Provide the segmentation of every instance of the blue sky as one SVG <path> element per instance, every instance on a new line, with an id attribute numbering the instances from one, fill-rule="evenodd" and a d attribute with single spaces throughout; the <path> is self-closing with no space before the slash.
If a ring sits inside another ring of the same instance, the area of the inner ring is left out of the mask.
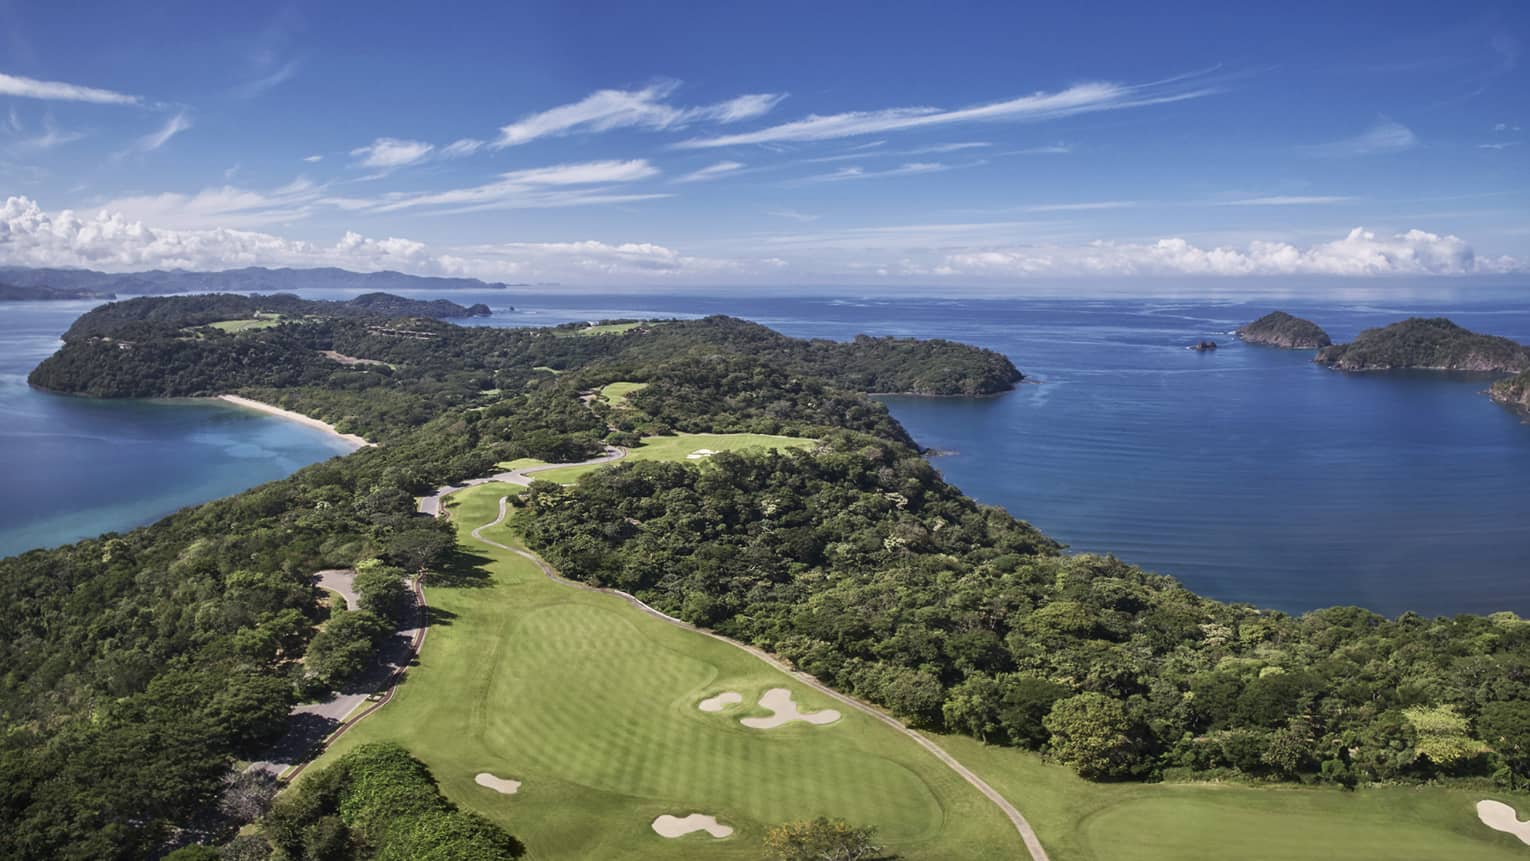
<path id="1" fill-rule="evenodd" d="M 1530 35 L 1530 3 L 1381 3 L 1189 3 L 951 4 L 407 4 L 301 4 L 283 8 L 205 4 L 0 4 L 0 263 L 130 270 L 160 266 L 326 265 L 578 284 L 902 284 L 1015 286 L 1052 279 L 1491 276 L 1524 271 L 1530 258 L 1530 89 L 1523 52 Z"/>

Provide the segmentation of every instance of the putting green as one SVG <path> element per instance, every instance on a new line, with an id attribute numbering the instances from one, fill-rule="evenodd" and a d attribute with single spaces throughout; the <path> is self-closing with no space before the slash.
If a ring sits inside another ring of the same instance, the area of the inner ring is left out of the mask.
<path id="1" fill-rule="evenodd" d="M 968 737 L 939 736 L 937 742 L 1016 805 L 1028 818 L 1054 861 L 1305 861 L 1315 858 L 1341 858 L 1356 861 L 1395 861 L 1399 859 L 1525 859 L 1527 848 L 1511 835 L 1496 832 L 1477 821 L 1475 803 L 1488 796 L 1530 809 L 1523 795 L 1433 786 L 1387 786 L 1348 792 L 1335 788 L 1262 787 L 1222 784 L 1093 784 L 1026 751 L 986 746 Z"/>
<path id="2" fill-rule="evenodd" d="M 703 434 L 681 433 L 672 435 L 643 437 L 641 446 L 631 448 L 626 458 L 617 462 L 640 461 L 665 461 L 685 463 L 703 463 L 709 455 L 699 452 L 711 452 L 801 448 L 816 445 L 816 441 L 806 438 L 758 434 Z M 548 470 L 534 474 L 535 479 L 568 484 L 587 473 L 610 464 L 594 464 Z M 515 461 L 516 466 L 533 465 Z"/>
<path id="3" fill-rule="evenodd" d="M 602 399 L 614 407 L 623 408 L 627 406 L 627 400 L 630 395 L 647 387 L 647 383 L 620 381 L 608 384 L 600 389 L 599 394 Z"/>
<path id="4" fill-rule="evenodd" d="M 319 761 L 321 766 L 364 741 L 395 740 L 428 763 L 448 797 L 507 826 L 537 858 L 759 858 L 765 829 L 780 822 L 826 815 L 877 826 L 885 843 L 908 859 L 1022 857 L 1020 839 L 996 807 L 914 742 L 866 715 L 841 708 L 843 719 L 825 727 L 797 723 L 762 732 L 739 725 L 740 716 L 768 714 L 753 704 L 770 688 L 787 688 L 806 711 L 838 704 L 736 648 L 651 617 L 616 597 L 551 582 L 532 562 L 472 540 L 470 530 L 495 519 L 500 498 L 520 488 L 490 483 L 448 497 L 462 548 L 475 556 L 480 569 L 427 584 L 433 622 L 425 647 L 393 702 L 348 733 Z M 658 816 L 709 814 L 737 829 L 723 840 L 701 833 L 666 840 L 650 827 Z M 697 704 L 723 691 L 741 692 L 746 704 L 717 713 L 702 712 Z M 521 782 L 517 795 L 501 795 L 474 782 L 482 772 Z M 491 540 L 517 546 L 518 538 L 503 526 L 482 531 Z"/>

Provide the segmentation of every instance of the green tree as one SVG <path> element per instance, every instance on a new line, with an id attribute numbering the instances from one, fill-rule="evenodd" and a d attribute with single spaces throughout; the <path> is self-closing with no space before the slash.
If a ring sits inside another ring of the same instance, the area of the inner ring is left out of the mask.
<path id="1" fill-rule="evenodd" d="M 1123 705 L 1118 701 L 1097 693 L 1083 693 L 1056 702 L 1043 723 L 1050 733 L 1052 749 L 1059 759 L 1075 768 L 1081 776 L 1091 779 L 1118 778 L 1128 775 L 1134 762 L 1132 738 L 1128 735 L 1131 725 Z"/>
<path id="2" fill-rule="evenodd" d="M 404 614 L 412 604 L 409 588 L 405 582 L 406 572 L 400 568 L 384 565 L 379 559 L 357 564 L 357 574 L 354 580 L 354 587 L 359 596 L 361 607 L 387 619 L 402 621 Z"/>

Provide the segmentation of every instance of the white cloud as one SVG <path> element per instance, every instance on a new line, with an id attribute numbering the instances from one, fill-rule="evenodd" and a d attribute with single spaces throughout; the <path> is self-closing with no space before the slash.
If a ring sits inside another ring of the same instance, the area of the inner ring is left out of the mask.
<path id="1" fill-rule="evenodd" d="M 157 150 L 178 134 L 191 128 L 192 124 L 191 119 L 185 111 L 181 111 L 169 119 L 165 125 L 158 130 L 139 139 L 138 148 L 146 152 Z"/>
<path id="2" fill-rule="evenodd" d="M 313 154 L 303 158 L 303 161 L 310 163 L 317 163 L 323 160 L 324 156 L 320 154 Z"/>
<path id="3" fill-rule="evenodd" d="M 1341 239 L 1304 248 L 1284 242 L 1256 241 L 1243 248 L 1226 247 L 1200 248 L 1181 238 L 1168 238 L 1149 243 L 1096 242 L 1078 247 L 1032 247 L 964 252 L 948 255 L 936 274 L 1008 277 L 1035 275 L 1112 276 L 1171 275 L 1254 276 L 1338 276 L 1457 275 L 1525 271 L 1526 263 L 1507 257 L 1487 259 L 1477 257 L 1467 243 L 1455 236 L 1443 236 L 1415 229 L 1388 237 L 1357 227 Z"/>
<path id="4" fill-rule="evenodd" d="M 369 145 L 353 149 L 350 154 L 360 159 L 358 165 L 365 167 L 386 170 L 407 166 L 425 159 L 434 150 L 434 146 L 425 142 L 384 137 L 376 139 Z"/>
<path id="5" fill-rule="evenodd" d="M 1220 205 L 1245 206 L 1285 206 L 1324 205 L 1350 202 L 1358 199 L 1352 196 L 1324 195 L 1275 195 L 1224 201 Z"/>
<path id="6" fill-rule="evenodd" d="M 405 238 L 371 238 L 349 230 L 333 245 L 289 239 L 266 233 L 225 228 L 179 230 L 147 225 L 114 211 L 83 217 L 70 210 L 48 213 L 27 197 L 10 197 L 0 207 L 0 264 L 28 266 L 72 266 L 114 271 L 136 271 L 153 268 L 215 270 L 248 266 L 335 266 L 362 271 L 389 269 L 423 275 L 453 275 L 488 279 L 599 280 L 620 277 L 649 280 L 668 280 L 775 269 L 780 260 L 723 260 L 689 256 L 655 243 L 608 243 L 597 241 L 550 243 L 510 243 L 440 248 Z"/>
<path id="7" fill-rule="evenodd" d="M 1072 148 L 1068 145 L 1059 143 L 1059 144 L 1037 146 L 1004 152 L 1000 155 L 1036 155 L 1059 154 L 1071 154 Z"/>
<path id="8" fill-rule="evenodd" d="M 859 166 L 843 168 L 833 172 L 806 177 L 800 182 L 830 182 L 885 178 L 941 172 L 952 169 L 950 165 L 937 162 L 912 162 L 890 169 L 875 171 L 868 171 Z"/>
<path id="9" fill-rule="evenodd" d="M 1058 204 L 1040 204 L 1021 207 L 1021 211 L 1037 213 L 1058 212 L 1110 210 L 1132 208 L 1138 205 L 1136 201 L 1099 201 L 1095 202 L 1062 203 Z"/>
<path id="10" fill-rule="evenodd" d="M 819 220 L 822 216 L 818 214 L 805 213 L 792 209 L 770 210 L 766 214 L 799 222 L 800 223 L 808 223 Z"/>
<path id="11" fill-rule="evenodd" d="M 992 143 L 984 142 L 957 142 L 919 147 L 906 151 L 909 155 L 946 153 L 971 149 L 992 147 Z"/>
<path id="12" fill-rule="evenodd" d="M 708 120 L 729 123 L 762 115 L 772 109 L 784 96 L 772 94 L 749 94 L 711 105 L 687 108 L 674 107 L 664 101 L 678 88 L 678 82 L 665 81 L 637 90 L 600 90 L 579 101 L 529 115 L 502 127 L 493 147 L 501 148 L 523 144 L 543 137 L 579 132 L 598 132 L 631 127 L 658 130 L 681 127 L 693 122 Z"/>
<path id="13" fill-rule="evenodd" d="M 164 228 L 193 229 L 220 227 L 242 229 L 294 222 L 311 214 L 323 190 L 300 177 L 283 187 L 269 191 L 260 191 L 227 185 L 203 190 L 195 194 L 167 193 L 119 197 L 104 203 L 103 209 L 128 219 L 147 221 Z"/>
<path id="14" fill-rule="evenodd" d="M 421 193 L 392 193 L 366 206 L 381 211 L 393 211 L 423 207 L 452 207 L 454 211 L 497 208 L 535 208 L 633 201 L 668 196 L 649 194 L 609 194 L 603 189 L 614 184 L 633 182 L 655 176 L 660 172 L 644 159 L 621 161 L 614 160 L 566 164 L 507 172 L 494 182 L 463 188 Z M 572 188 L 577 186 L 594 186 L 588 189 Z"/>
<path id="15" fill-rule="evenodd" d="M 707 181 L 717 179 L 736 172 L 744 168 L 745 164 L 735 161 L 724 161 L 707 166 L 675 179 L 676 183 L 687 183 Z"/>
<path id="16" fill-rule="evenodd" d="M 1477 148 L 1499 150 L 1517 146 L 1519 142 L 1513 141 L 1501 142 L 1479 144 Z"/>
<path id="17" fill-rule="evenodd" d="M 138 104 L 141 99 L 137 96 L 124 94 L 115 91 L 53 81 L 44 81 L 18 76 L 0 74 L 0 95 L 47 100 L 75 101 L 102 104 Z"/>
<path id="18" fill-rule="evenodd" d="M 1339 158 L 1400 152 L 1411 149 L 1419 143 L 1417 137 L 1411 129 L 1393 120 L 1383 118 L 1366 131 L 1356 136 L 1324 144 L 1307 147 L 1306 151 L 1314 156 Z"/>
<path id="19" fill-rule="evenodd" d="M 295 76 L 300 64 L 296 61 L 289 61 L 282 64 L 270 72 L 248 81 L 235 88 L 234 94 L 241 98 L 252 98 L 262 94 L 289 80 Z"/>
<path id="20" fill-rule="evenodd" d="M 486 145 L 485 141 L 472 138 L 464 138 L 456 141 L 443 148 L 440 153 L 443 158 L 456 158 L 469 156 L 475 154 Z"/>
<path id="21" fill-rule="evenodd" d="M 1089 83 L 1076 85 L 1057 92 L 1041 92 L 1006 100 L 952 110 L 923 106 L 817 115 L 751 132 L 685 140 L 676 145 L 681 148 L 702 148 L 743 145 L 826 140 L 954 124 L 991 121 L 1037 121 L 1093 112 L 1124 109 L 1184 100 L 1211 94 L 1214 90 L 1206 88 L 1189 90 L 1165 85 L 1173 82 L 1142 85 L 1123 85 L 1111 83 Z"/>

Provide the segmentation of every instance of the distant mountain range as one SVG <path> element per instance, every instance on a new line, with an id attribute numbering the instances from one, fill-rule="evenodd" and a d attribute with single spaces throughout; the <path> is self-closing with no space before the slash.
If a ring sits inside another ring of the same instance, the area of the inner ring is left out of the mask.
<path id="1" fill-rule="evenodd" d="M 152 295 L 212 292 L 288 292 L 298 290 L 331 290 L 350 289 L 371 291 L 504 289 L 513 285 L 468 278 L 415 276 L 392 271 L 363 273 L 334 268 L 293 269 L 257 267 L 211 272 L 153 270 L 133 273 L 109 273 L 80 269 L 44 269 L 0 267 L 0 300 L 114 298 L 119 295 Z"/>

